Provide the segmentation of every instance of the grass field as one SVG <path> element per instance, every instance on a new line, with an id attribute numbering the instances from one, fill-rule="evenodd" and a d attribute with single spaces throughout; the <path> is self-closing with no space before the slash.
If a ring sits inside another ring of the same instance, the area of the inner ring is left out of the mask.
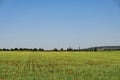
<path id="1" fill-rule="evenodd" d="M 0 80 L 120 80 L 120 51 L 103 51 L 93 52 L 16 52 L 18 51 L 13 52 L 9 52 L 1 51 L 0 54 Z"/>

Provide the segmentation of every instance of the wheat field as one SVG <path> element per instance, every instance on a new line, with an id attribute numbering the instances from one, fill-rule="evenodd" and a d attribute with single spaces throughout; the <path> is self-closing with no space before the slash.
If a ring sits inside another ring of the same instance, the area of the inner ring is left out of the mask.
<path id="1" fill-rule="evenodd" d="M 20 51 L 1 51 L 0 54 L 0 80 L 120 80 L 120 51 L 106 51 L 88 52 L 44 52 Z"/>

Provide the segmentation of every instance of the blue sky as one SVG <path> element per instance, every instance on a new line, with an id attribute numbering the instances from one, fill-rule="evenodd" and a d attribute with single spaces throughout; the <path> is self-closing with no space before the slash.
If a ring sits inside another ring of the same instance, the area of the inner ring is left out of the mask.
<path id="1" fill-rule="evenodd" d="M 47 49 L 60 48 L 66 48 L 70 46 L 74 48 L 78 48 L 79 46 L 82 48 L 93 46 L 99 46 L 108 45 L 106 46 L 113 45 L 120 45 L 120 7 L 117 1 L 113 0 L 1 0 L 0 3 L 0 48 L 16 48 L 14 47 L 23 48 L 43 48 Z"/>

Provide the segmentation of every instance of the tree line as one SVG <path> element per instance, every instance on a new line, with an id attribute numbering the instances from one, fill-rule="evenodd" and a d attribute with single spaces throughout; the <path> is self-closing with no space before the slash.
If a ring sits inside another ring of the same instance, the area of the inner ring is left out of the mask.
<path id="1" fill-rule="evenodd" d="M 65 49 L 63 48 L 59 49 L 55 48 L 50 50 L 46 50 L 42 48 L 14 48 L 8 49 L 6 48 L 0 49 L 0 51 L 97 51 L 97 48 L 91 49 L 92 50 L 84 49 L 80 49 L 80 47 L 77 49 L 69 47 L 70 48 Z"/>
<path id="2" fill-rule="evenodd" d="M 0 51 L 44 51 L 44 49 L 42 48 L 38 48 L 40 49 L 36 48 L 30 48 L 32 49 L 26 48 L 10 48 L 12 49 L 2 48 L 4 49 L 0 49 Z"/>

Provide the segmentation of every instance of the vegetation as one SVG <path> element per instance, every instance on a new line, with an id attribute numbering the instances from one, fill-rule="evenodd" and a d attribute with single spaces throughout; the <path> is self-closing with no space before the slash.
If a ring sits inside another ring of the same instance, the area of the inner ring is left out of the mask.
<path id="1" fill-rule="evenodd" d="M 9 49 L 5 49 L 7 48 L 0 49 L 0 51 L 120 51 L 120 46 L 101 46 L 99 47 L 92 47 L 84 49 L 80 49 L 80 47 L 76 49 L 74 49 L 70 47 L 66 49 L 60 48 L 62 49 L 53 48 L 55 49 L 49 50 L 45 50 L 42 48 L 30 48 L 32 49 L 26 48 L 19 48 Z"/>
<path id="2" fill-rule="evenodd" d="M 0 80 L 120 80 L 120 51 L 104 51 L 86 52 L 76 52 L 72 51 L 68 52 L 48 52 L 22 51 L 1 51 L 0 54 Z"/>

